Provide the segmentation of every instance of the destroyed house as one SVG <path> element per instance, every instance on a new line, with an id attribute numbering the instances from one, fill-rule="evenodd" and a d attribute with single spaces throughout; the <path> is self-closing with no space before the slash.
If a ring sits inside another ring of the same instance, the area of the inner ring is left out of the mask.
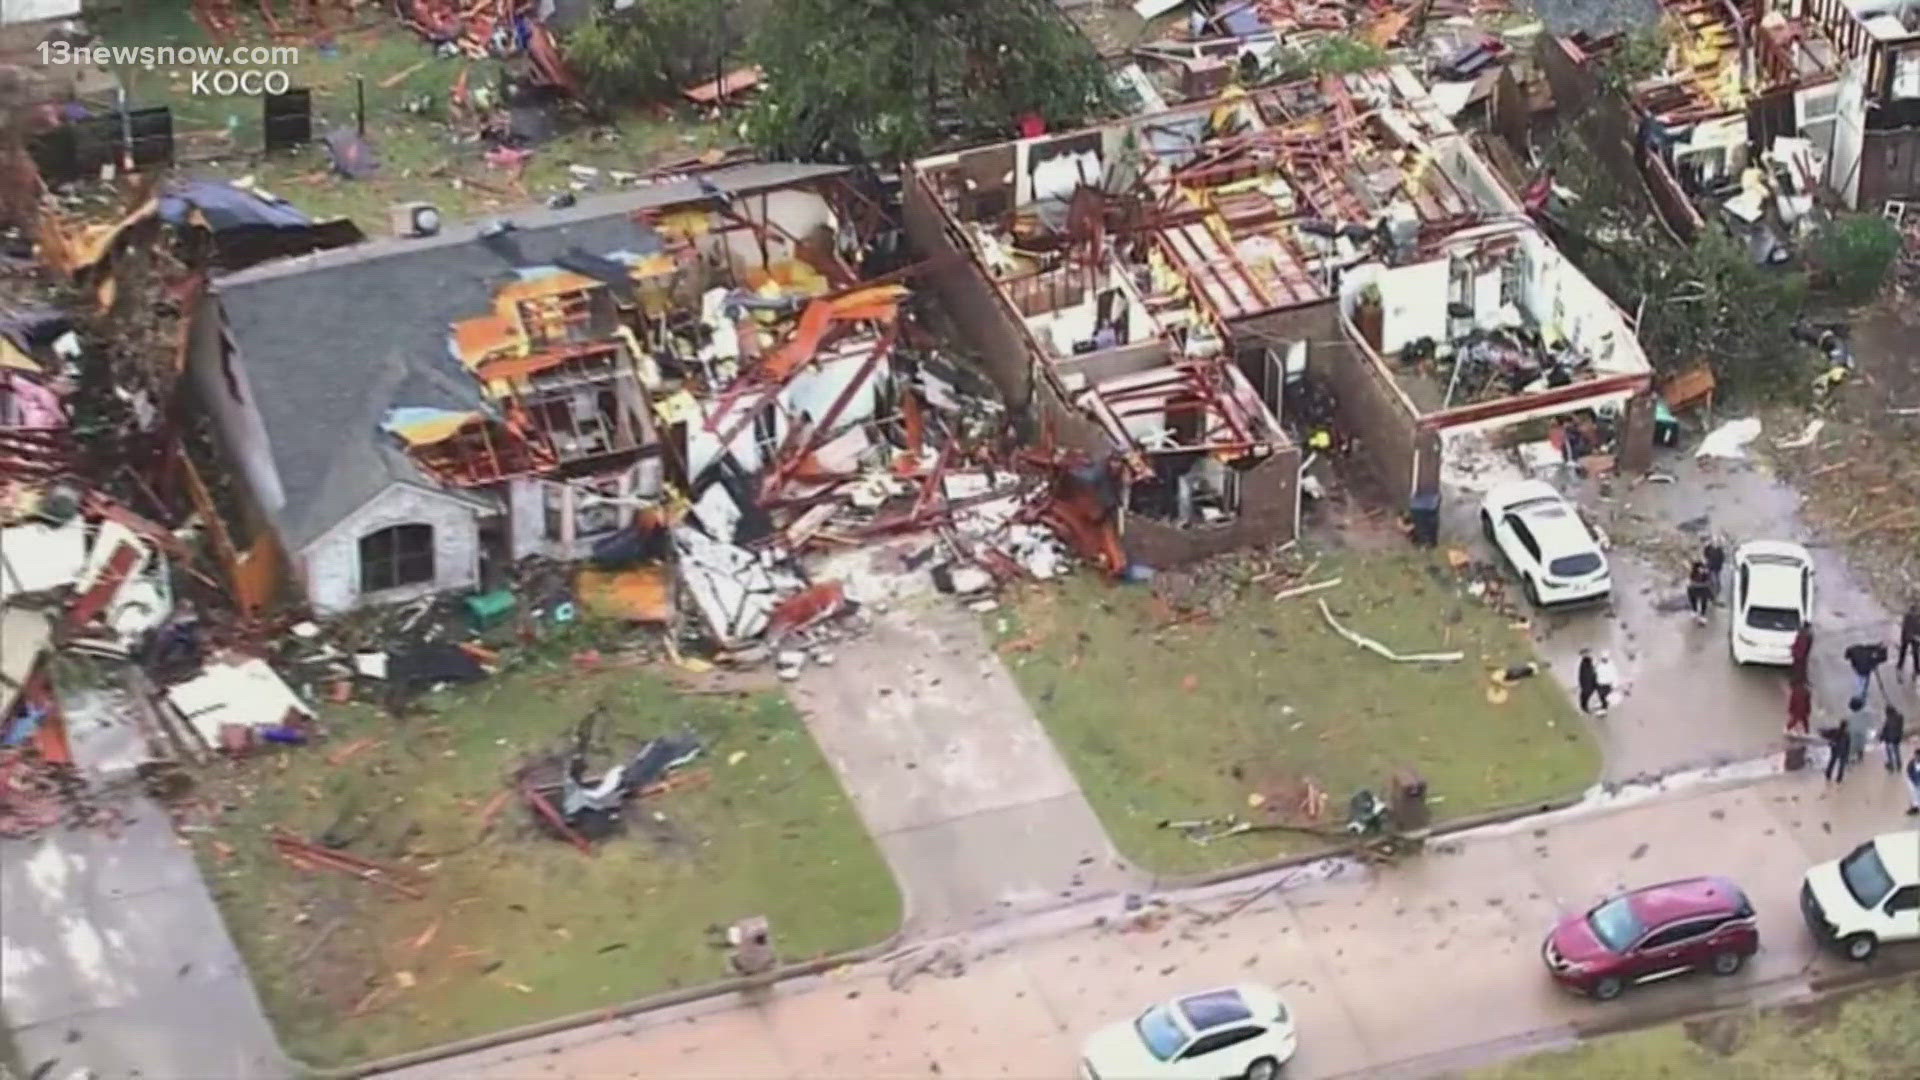
<path id="1" fill-rule="evenodd" d="M 1815 188 L 1825 185 L 1852 208 L 1875 209 L 1887 201 L 1920 197 L 1920 0 L 1661 0 L 1663 29 L 1668 43 L 1665 70 L 1627 87 L 1635 121 L 1635 158 L 1666 221 L 1685 237 L 1703 224 L 1702 210 L 1721 215 L 1737 231 L 1751 231 L 1766 218 L 1790 229 L 1813 206 Z M 1546 61 L 1550 70 L 1586 66 L 1614 43 L 1553 41 Z"/>
<path id="2" fill-rule="evenodd" d="M 870 310 L 828 298 L 800 321 L 804 347 L 779 338 L 767 324 L 818 297 L 857 295 L 842 252 L 849 234 L 842 169 L 801 165 L 749 165 L 582 200 L 574 207 L 284 260 L 215 279 L 195 321 L 190 357 L 195 387 L 240 478 L 249 525 L 271 530 L 292 572 L 287 589 L 323 613 L 443 591 L 496 585 L 507 568 L 528 555 L 581 558 L 674 492 L 707 504 L 710 519 L 731 501 L 736 519 L 754 509 L 722 481 L 760 471 L 763 449 L 842 398 L 850 380 L 880 378 L 866 359 L 881 348 Z M 761 359 L 786 352 L 787 381 L 760 386 Z"/>
<path id="3" fill-rule="evenodd" d="M 1472 385 L 1466 398 L 1416 405 L 1401 385 L 1407 346 L 1437 362 L 1507 317 L 1539 327 L 1566 312 L 1550 300 L 1578 295 L 1577 309 L 1604 304 L 1598 322 L 1622 317 L 1531 228 L 1519 203 L 1404 67 L 1395 67 L 1244 92 L 1099 127 L 942 155 L 915 163 L 906 192 L 907 230 L 924 250 L 965 256 L 933 279 L 1012 400 L 1028 399 L 1081 446 L 1137 462 L 1123 534 L 1134 557 L 1169 563 L 1249 543 L 1285 541 L 1297 531 L 1301 452 L 1294 436 L 1321 425 L 1308 407 L 1310 382 L 1328 387 L 1366 462 L 1397 496 L 1438 491 L 1441 422 L 1532 412 L 1550 402 L 1577 408 L 1590 397 L 1559 385 L 1540 399 L 1493 404 L 1505 382 Z M 1473 235 L 1493 259 L 1494 233 L 1531 258 L 1473 274 L 1453 267 L 1452 237 Z M 1379 342 L 1343 306 L 1364 281 L 1395 311 L 1393 337 Z M 1644 389 L 1649 376 L 1630 334 L 1614 332 L 1608 355 Z M 1461 320 L 1448 306 L 1495 299 L 1507 309 Z M 1570 354 L 1567 365 L 1583 384 L 1612 369 L 1590 369 Z M 1499 283 L 1494 295 L 1461 293 L 1459 280 Z M 1535 354 L 1524 363 L 1544 373 L 1545 359 Z"/>

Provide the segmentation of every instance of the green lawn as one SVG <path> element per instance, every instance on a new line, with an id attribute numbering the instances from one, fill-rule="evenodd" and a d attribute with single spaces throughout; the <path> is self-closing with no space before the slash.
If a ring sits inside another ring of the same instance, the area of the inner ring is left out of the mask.
<path id="1" fill-rule="evenodd" d="M 1279 796 L 1309 776 L 1329 794 L 1328 819 L 1343 819 L 1347 797 L 1362 786 L 1381 791 L 1393 771 L 1411 767 L 1428 778 L 1438 820 L 1577 791 L 1596 779 L 1599 767 L 1598 745 L 1562 690 L 1544 675 L 1512 683 L 1502 704 L 1489 703 L 1490 672 L 1532 657 L 1526 634 L 1462 594 L 1442 562 L 1414 556 L 1353 556 L 1321 562 L 1310 579 L 1344 578 L 1343 585 L 1309 596 L 1273 601 L 1284 581 L 1250 582 L 1204 623 L 1182 622 L 1147 587 L 1112 584 L 1086 576 L 1024 592 L 1006 610 L 986 617 L 1012 670 L 1122 852 L 1144 868 L 1167 874 L 1226 868 L 1325 844 L 1321 838 L 1277 832 L 1250 834 L 1201 845 L 1158 823 L 1235 814 L 1255 820 L 1272 811 L 1249 809 L 1249 795 Z M 1363 650 L 1334 634 L 1323 622 L 1316 600 L 1324 598 L 1344 625 L 1403 653 L 1464 650 L 1465 660 L 1450 664 L 1398 664 Z"/>
<path id="2" fill-rule="evenodd" d="M 283 66 L 294 84 L 312 90 L 316 139 L 333 127 L 354 125 L 356 74 L 364 77 L 368 137 L 382 164 L 376 177 L 352 182 L 330 175 L 325 150 L 320 145 L 268 158 L 261 153 L 262 112 L 258 98 L 195 95 L 187 69 L 117 68 L 132 105 L 171 105 L 181 173 L 236 178 L 247 175 L 316 218 L 350 215 L 371 236 L 387 235 L 387 205 L 419 199 L 436 203 L 450 222 L 545 199 L 569 186 L 569 163 L 637 172 L 729 142 L 728 132 L 689 113 L 634 111 L 602 127 L 574 129 L 535 150 L 517 190 L 508 174 L 485 164 L 481 145 L 446 123 L 446 102 L 463 68 L 471 89 L 493 84 L 499 63 L 436 56 L 422 40 L 395 21 L 384 6 L 364 6 L 363 27 L 337 33 L 330 48 L 300 43 L 298 62 Z M 172 3 L 131 5 L 93 20 L 108 45 L 201 46 L 212 42 L 191 16 L 187 0 Z M 236 44 L 275 45 L 253 8 L 244 7 Z M 406 102 L 427 94 L 437 104 L 426 116 L 407 112 Z M 381 83 L 424 62 L 390 89 Z M 276 4 L 284 23 L 287 4 Z"/>
<path id="3" fill-rule="evenodd" d="M 1883 1080 L 1911 1080 L 1920 1069 L 1920 976 L 1893 985 L 1806 1005 L 1718 1016 L 1604 1038 L 1571 1050 L 1545 1053 L 1471 1074 L 1475 1080 Z"/>
<path id="4" fill-rule="evenodd" d="M 777 694 L 725 696 L 683 694 L 647 670 L 608 671 L 587 678 L 556 663 L 537 661 L 464 691 L 429 700 L 438 713 L 399 720 L 351 705 L 329 716 L 327 742 L 249 759 L 211 779 L 207 804 L 226 808 L 210 832 L 189 833 L 285 1046 L 316 1065 L 360 1061 L 722 978 L 725 952 L 707 944 L 706 928 L 758 913 L 770 917 L 782 958 L 803 959 L 875 943 L 897 928 L 902 906 L 895 884 L 834 775 L 793 709 Z M 480 838 L 480 816 L 512 768 L 530 753 L 561 745 L 576 721 L 597 703 L 606 703 L 600 763 L 631 754 L 648 735 L 690 729 L 705 738 L 710 784 L 649 797 L 627 833 L 601 841 L 592 857 L 538 831 L 518 803 L 505 806 L 488 836 Z M 266 837 L 275 825 L 313 838 L 330 829 L 355 838 L 348 852 L 428 868 L 425 899 L 397 898 L 351 877 L 293 869 L 277 859 Z M 327 757 L 369 735 L 385 741 L 336 766 Z"/>

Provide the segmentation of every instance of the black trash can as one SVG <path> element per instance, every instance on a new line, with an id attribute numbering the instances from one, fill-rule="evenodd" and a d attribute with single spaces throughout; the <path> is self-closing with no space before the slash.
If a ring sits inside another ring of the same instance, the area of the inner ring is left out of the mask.
<path id="1" fill-rule="evenodd" d="M 1428 494 L 1416 494 L 1409 503 L 1412 540 L 1416 546 L 1430 548 L 1437 546 L 1440 520 L 1440 495 L 1436 492 Z"/>

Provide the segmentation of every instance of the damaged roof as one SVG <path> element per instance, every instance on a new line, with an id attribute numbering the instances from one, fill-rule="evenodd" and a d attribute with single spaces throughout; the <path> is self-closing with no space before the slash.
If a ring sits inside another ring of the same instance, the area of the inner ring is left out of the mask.
<path id="1" fill-rule="evenodd" d="M 515 211 L 510 245 L 483 245 L 484 221 L 452 226 L 433 238 L 381 240 L 271 263 L 217 279 L 212 288 L 263 422 L 286 502 L 274 515 L 284 544 L 298 552 L 393 483 L 407 483 L 485 506 L 484 501 L 446 487 L 430 477 L 378 430 L 384 414 L 394 405 L 465 409 L 483 408 L 477 385 L 449 354 L 452 324 L 493 308 L 495 289 L 515 278 L 513 252 L 521 266 L 554 265 L 573 247 L 591 254 L 648 250 L 658 239 L 630 217 L 634 211 L 710 199 L 706 187 L 689 178 L 582 200 L 570 209 Z M 797 164 L 751 164 L 702 174 L 705 182 L 728 192 L 755 192 L 844 174 L 841 167 Z"/>

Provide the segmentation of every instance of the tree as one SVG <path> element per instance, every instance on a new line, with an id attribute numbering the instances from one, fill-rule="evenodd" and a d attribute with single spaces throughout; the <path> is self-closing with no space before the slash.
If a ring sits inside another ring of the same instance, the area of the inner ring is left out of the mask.
<path id="1" fill-rule="evenodd" d="M 744 63 L 742 21 L 733 10 L 738 0 L 639 0 L 620 11 L 603 2 L 590 19 L 567 34 L 561 44 L 565 60 L 583 85 L 591 106 L 608 110 L 619 105 L 676 99 L 683 88 L 715 79 L 730 55 Z"/>
<path id="2" fill-rule="evenodd" d="M 1756 393 L 1792 395 L 1805 387 L 1808 354 L 1793 338 L 1790 331 L 1805 302 L 1808 282 L 1803 274 L 1755 264 L 1744 245 L 1712 227 L 1682 252 L 1642 252 L 1637 259 L 1645 301 L 1639 335 L 1643 348 L 1669 371 L 1708 362 L 1719 380 L 1738 389 Z"/>
<path id="3" fill-rule="evenodd" d="M 1818 281 L 1842 300 L 1851 303 L 1862 303 L 1872 299 L 1879 291 L 1900 251 L 1902 240 L 1900 233 L 1890 221 L 1878 215 L 1850 213 L 1836 216 L 1822 225 L 1809 240 L 1806 253 Z"/>
<path id="4" fill-rule="evenodd" d="M 1071 127 L 1110 113 L 1116 96 L 1104 68 L 1089 42 L 1057 12 L 1051 0 L 783 0 L 770 8 L 755 38 L 755 53 L 766 73 L 766 85 L 749 113 L 746 131 L 762 152 L 773 158 L 895 165 L 952 140 L 979 140 L 1008 136 L 1019 118 L 1034 113 L 1054 127 Z"/>
<path id="5" fill-rule="evenodd" d="M 1364 39 L 1344 35 L 1330 34 L 1315 39 L 1307 46 L 1287 45 L 1277 51 L 1268 65 L 1281 79 L 1290 80 L 1328 74 L 1344 74 L 1383 67 L 1390 63 L 1392 59 L 1385 50 Z"/>

